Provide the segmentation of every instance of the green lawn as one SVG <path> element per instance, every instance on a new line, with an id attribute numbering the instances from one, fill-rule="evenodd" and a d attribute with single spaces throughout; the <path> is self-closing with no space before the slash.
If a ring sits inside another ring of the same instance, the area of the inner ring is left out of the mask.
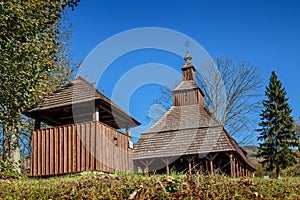
<path id="1" fill-rule="evenodd" d="M 0 198 L 3 199 L 128 199 L 129 197 L 133 199 L 291 199 L 293 200 L 300 199 L 300 178 L 286 178 L 282 180 L 252 178 L 248 179 L 235 179 L 223 176 L 198 175 L 188 176 L 180 174 L 174 174 L 169 176 L 163 175 L 158 175 L 146 176 L 134 174 L 84 174 L 86 175 L 67 176 L 47 178 L 41 179 L 23 178 L 16 180 L 0 180 Z"/>

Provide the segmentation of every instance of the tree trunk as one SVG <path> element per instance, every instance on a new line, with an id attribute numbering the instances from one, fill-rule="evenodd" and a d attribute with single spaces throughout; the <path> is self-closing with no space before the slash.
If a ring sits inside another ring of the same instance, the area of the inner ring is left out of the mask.
<path id="1" fill-rule="evenodd" d="M 14 161 L 14 162 L 19 164 L 21 159 L 20 152 L 19 139 L 18 132 L 16 129 L 11 136 L 11 146 L 10 159 L 11 157 Z"/>
<path id="2" fill-rule="evenodd" d="M 276 179 L 280 179 L 280 167 L 278 166 L 276 166 Z"/>
<path id="3" fill-rule="evenodd" d="M 4 125 L 3 128 L 3 139 L 4 137 L 3 146 L 3 160 L 10 158 L 14 160 L 14 162 L 19 163 L 20 161 L 20 155 L 19 138 L 18 129 L 14 127 L 9 127 Z"/>
<path id="4" fill-rule="evenodd" d="M 9 131 L 8 131 L 6 126 L 4 124 L 3 127 L 3 152 L 2 159 L 5 160 L 9 158 L 10 156 L 10 140 Z"/>

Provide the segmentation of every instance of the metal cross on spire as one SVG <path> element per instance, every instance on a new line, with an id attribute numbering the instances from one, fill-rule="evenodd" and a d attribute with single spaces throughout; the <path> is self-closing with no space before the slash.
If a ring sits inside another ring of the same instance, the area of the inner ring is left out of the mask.
<path id="1" fill-rule="evenodd" d="M 188 40 L 187 39 L 184 43 L 185 48 L 186 46 L 186 51 L 188 52 L 189 51 L 189 47 L 191 44 L 192 43 Z"/>

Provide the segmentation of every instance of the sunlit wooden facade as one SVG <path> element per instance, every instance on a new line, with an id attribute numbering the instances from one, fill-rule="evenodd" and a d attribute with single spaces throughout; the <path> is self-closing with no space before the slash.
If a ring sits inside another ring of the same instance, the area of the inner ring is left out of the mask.
<path id="1" fill-rule="evenodd" d="M 31 167 L 30 172 L 31 176 L 47 176 L 82 172 L 87 171 L 116 172 L 116 171 L 133 172 L 132 151 L 132 139 L 130 135 L 130 128 L 141 124 L 126 113 L 120 108 L 96 89 L 92 85 L 79 76 L 74 82 L 60 89 L 42 100 L 24 114 L 35 119 L 35 129 L 32 134 L 32 146 Z M 41 122 L 48 124 L 50 128 L 41 128 Z M 124 129 L 125 133 L 120 132 L 116 129 Z"/>

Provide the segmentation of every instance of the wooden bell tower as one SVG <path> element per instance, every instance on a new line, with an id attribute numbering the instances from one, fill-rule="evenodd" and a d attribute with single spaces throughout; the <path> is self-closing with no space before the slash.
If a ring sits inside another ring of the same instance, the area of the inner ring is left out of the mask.
<path id="1" fill-rule="evenodd" d="M 191 62 L 192 57 L 189 52 L 187 52 L 184 58 L 185 62 L 181 70 L 182 70 L 182 80 L 180 84 L 174 89 L 174 100 L 173 105 L 176 106 L 185 106 L 199 104 L 203 107 L 204 107 L 204 95 L 203 93 L 197 85 L 195 79 L 195 68 Z"/>

